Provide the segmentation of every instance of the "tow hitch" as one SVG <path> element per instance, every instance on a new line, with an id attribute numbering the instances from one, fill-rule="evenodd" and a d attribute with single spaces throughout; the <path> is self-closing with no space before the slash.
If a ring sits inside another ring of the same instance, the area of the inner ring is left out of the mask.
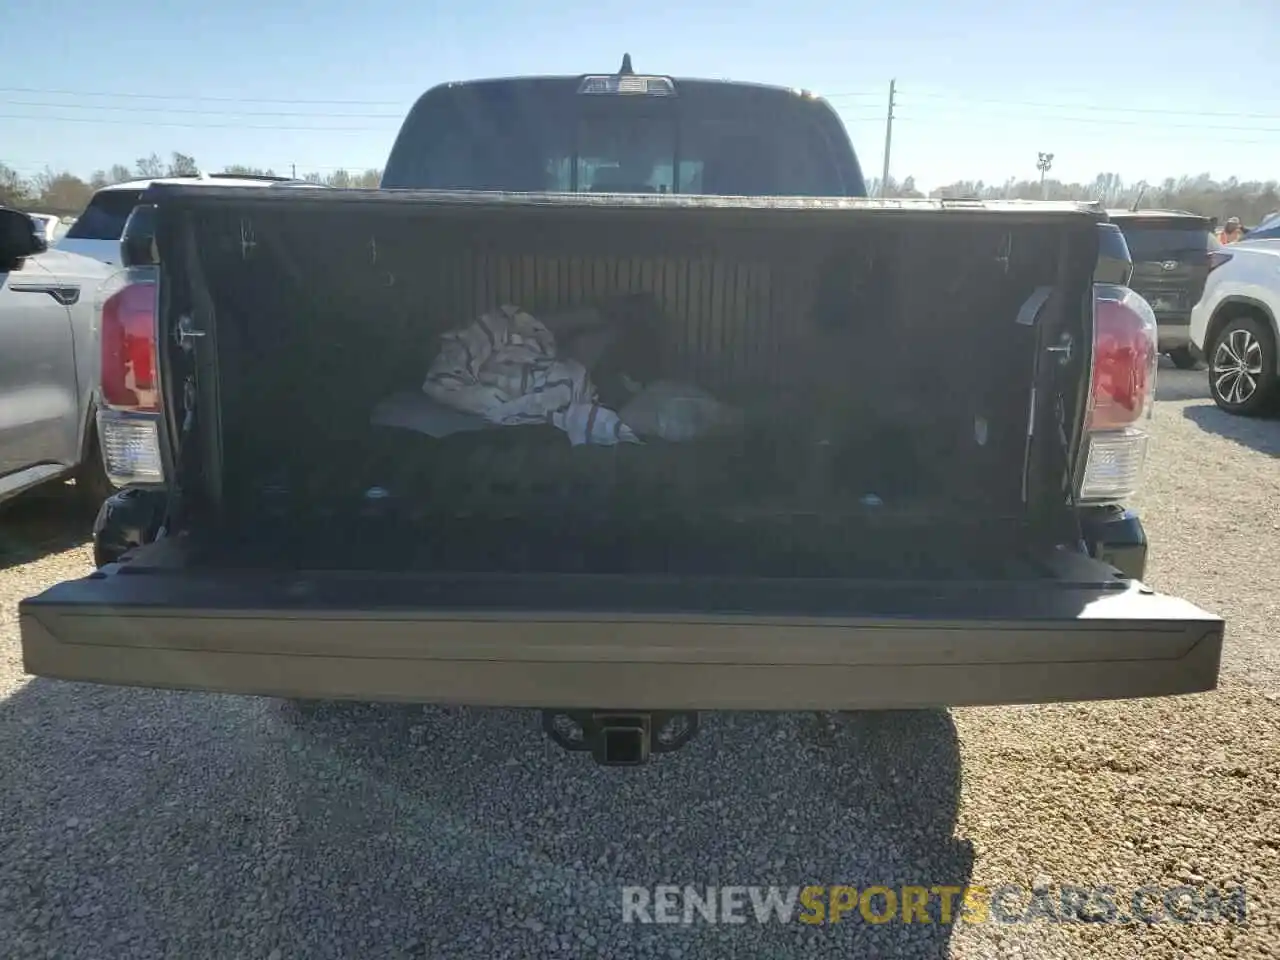
<path id="1" fill-rule="evenodd" d="M 632 766 L 644 764 L 654 754 L 674 752 L 687 744 L 698 731 L 698 715 L 694 712 L 656 712 L 543 710 L 542 726 L 549 738 L 564 749 L 577 752 L 590 752 L 598 764 L 617 766 Z"/>

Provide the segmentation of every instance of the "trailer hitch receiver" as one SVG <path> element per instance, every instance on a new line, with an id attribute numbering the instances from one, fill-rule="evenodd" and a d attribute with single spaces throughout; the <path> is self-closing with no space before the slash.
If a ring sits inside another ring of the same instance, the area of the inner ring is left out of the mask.
<path id="1" fill-rule="evenodd" d="M 662 712 L 611 710 L 592 711 L 544 710 L 542 714 L 543 729 L 552 741 L 568 751 L 590 752 L 597 763 L 612 766 L 635 766 L 645 764 L 653 754 L 672 752 L 687 744 L 697 732 L 698 714 L 691 712 Z"/>

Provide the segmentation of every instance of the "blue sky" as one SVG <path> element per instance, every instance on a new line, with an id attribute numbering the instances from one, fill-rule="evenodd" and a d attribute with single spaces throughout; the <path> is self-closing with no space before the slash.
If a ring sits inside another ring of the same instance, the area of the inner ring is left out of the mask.
<path id="1" fill-rule="evenodd" d="M 230 0 L 209 5 L 133 0 L 128 3 L 9 4 L 0 26 L 0 161 L 28 175 L 49 167 L 84 174 L 148 154 L 182 150 L 210 171 L 234 162 L 302 171 L 381 166 L 405 110 L 422 91 L 437 82 L 481 76 L 614 70 L 628 50 L 638 71 L 755 80 L 811 89 L 828 97 L 842 114 L 868 175 L 881 170 L 888 80 L 898 78 L 899 98 L 891 170 L 929 187 L 959 179 L 1034 178 L 1037 151 L 1055 153 L 1052 175 L 1073 181 L 1111 170 L 1132 181 L 1207 171 L 1219 178 L 1280 179 L 1280 3 L 1275 0 L 1166 0 L 1162 3 L 917 0 L 869 5 L 799 0 L 645 3 L 592 0 L 477 0 L 467 5 L 398 0 L 370 5 L 324 0 L 293 6 Z"/>

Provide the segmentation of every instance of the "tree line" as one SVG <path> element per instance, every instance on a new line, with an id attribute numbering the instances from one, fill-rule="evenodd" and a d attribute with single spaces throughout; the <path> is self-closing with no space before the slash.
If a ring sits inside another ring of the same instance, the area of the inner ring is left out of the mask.
<path id="1" fill-rule="evenodd" d="M 912 197 L 999 199 L 1038 199 L 1100 201 L 1108 207 L 1133 207 L 1184 210 L 1222 220 L 1235 215 L 1248 227 L 1280 209 L 1280 185 L 1275 181 L 1214 180 L 1208 173 L 1166 179 L 1158 183 L 1128 182 L 1115 173 L 1100 173 L 1089 183 L 1069 183 L 1057 180 L 1010 179 L 1000 184 L 981 181 L 958 181 L 924 192 L 917 188 L 914 176 L 888 180 L 883 196 L 907 198 Z M 68 171 L 47 170 L 28 179 L 0 163 L 0 205 L 66 216 L 79 215 L 97 188 L 132 179 L 196 174 L 200 169 L 193 156 L 174 151 L 167 162 L 155 153 L 135 161 L 133 165 L 118 164 L 95 172 L 86 180 Z M 381 170 L 351 171 L 340 169 L 330 173 L 306 172 L 299 179 L 336 187 L 378 187 Z M 281 175 L 275 170 L 233 164 L 219 172 L 254 175 Z M 867 182 L 871 196 L 881 195 L 879 178 Z"/>
<path id="2" fill-rule="evenodd" d="M 132 165 L 118 164 L 96 171 L 86 180 L 68 171 L 47 170 L 31 177 L 24 177 L 8 166 L 0 163 L 0 205 L 63 216 L 75 216 L 84 210 L 95 190 L 110 184 L 136 179 L 193 175 L 201 172 L 194 156 L 174 151 L 167 162 L 155 153 L 137 160 Z M 315 172 L 306 172 L 298 178 L 335 187 L 377 187 L 381 178 L 381 170 L 348 171 L 340 169 L 325 175 Z M 232 165 L 223 169 L 204 172 L 277 176 L 294 174 L 243 165 Z"/>
<path id="3" fill-rule="evenodd" d="M 899 198 L 952 198 L 1101 201 L 1108 208 L 1129 208 L 1182 210 L 1215 218 L 1220 222 L 1232 216 L 1239 217 L 1245 226 L 1253 226 L 1272 213 L 1280 211 L 1280 185 L 1275 181 L 1242 181 L 1234 177 L 1216 181 L 1208 173 L 1166 179 L 1157 183 L 1126 181 L 1116 173 L 1100 173 L 1089 183 L 1069 183 L 1058 180 L 1016 180 L 1012 178 L 1002 183 L 989 183 L 982 181 L 959 181 L 936 188 L 926 193 L 917 188 L 913 177 L 908 176 L 899 181 L 890 176 L 883 196 Z M 879 177 L 867 182 L 871 196 L 881 196 Z"/>

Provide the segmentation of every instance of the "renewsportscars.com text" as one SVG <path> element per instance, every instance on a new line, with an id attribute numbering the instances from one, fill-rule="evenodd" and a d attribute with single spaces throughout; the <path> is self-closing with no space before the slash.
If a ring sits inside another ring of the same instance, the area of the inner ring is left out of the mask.
<path id="1" fill-rule="evenodd" d="M 826 925 L 844 922 L 883 923 L 1081 923 L 1244 923 L 1247 897 L 1243 886 L 1226 889 L 1151 885 L 1123 891 L 1108 885 L 1081 886 L 1065 885 L 1031 887 L 1015 884 L 995 886 L 818 886 L 627 886 L 622 888 L 622 918 L 624 923 L 695 924 L 793 923 Z"/>

